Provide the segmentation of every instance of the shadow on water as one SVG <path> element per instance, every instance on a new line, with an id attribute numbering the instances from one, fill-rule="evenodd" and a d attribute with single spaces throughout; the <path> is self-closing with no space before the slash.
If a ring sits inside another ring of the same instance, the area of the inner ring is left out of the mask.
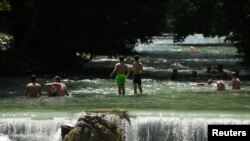
<path id="1" fill-rule="evenodd" d="M 25 99 L 25 86 L 29 81 L 29 75 L 7 76 L 0 77 L 0 134 L 4 133 L 16 141 L 28 139 L 36 141 L 45 140 L 53 140 L 54 135 L 61 135 L 58 131 L 59 127 L 62 123 L 69 123 L 76 120 L 76 115 L 84 110 L 98 108 L 108 108 L 128 110 L 130 114 L 136 118 L 132 118 L 132 126 L 128 126 L 126 132 L 127 137 L 126 141 L 149 140 L 162 141 L 166 139 L 173 140 L 206 140 L 206 128 L 207 124 L 215 123 L 226 124 L 240 124 L 249 123 L 250 95 L 249 67 L 241 66 L 241 59 L 237 57 L 235 48 L 226 44 L 173 44 L 167 44 L 159 39 L 158 42 L 150 45 L 139 45 L 136 49 L 144 66 L 144 73 L 142 77 L 143 94 L 139 96 L 134 95 L 132 77 L 131 75 L 126 81 L 126 96 L 118 96 L 117 86 L 114 78 L 110 79 L 109 75 L 113 69 L 117 59 L 109 59 L 104 56 L 97 56 L 90 62 L 84 65 L 82 70 L 74 71 L 66 71 L 41 73 L 37 74 L 39 83 L 43 86 L 42 97 L 35 99 Z M 209 78 L 211 74 L 206 73 L 206 68 L 209 63 L 214 70 L 219 64 L 223 64 L 228 75 L 225 78 L 226 92 L 216 92 L 216 84 L 205 86 L 197 86 L 195 82 L 205 81 Z M 50 82 L 54 75 L 61 75 L 62 81 L 66 84 L 71 95 L 68 97 L 48 97 L 44 85 L 45 83 Z M 241 91 L 232 91 L 230 74 L 235 68 L 240 70 L 241 87 Z M 179 79 L 174 81 L 170 79 L 172 72 L 174 68 L 178 69 Z M 187 48 L 190 45 L 195 46 L 197 50 L 191 53 Z M 133 56 L 128 56 L 126 62 L 131 65 Z M 192 72 L 197 70 L 197 79 L 192 79 Z M 0 135 L 0 139 L 7 137 Z M 38 132 L 37 136 L 31 135 Z M 15 127 L 17 132 L 13 133 Z M 36 132 L 31 131 L 35 128 Z"/>

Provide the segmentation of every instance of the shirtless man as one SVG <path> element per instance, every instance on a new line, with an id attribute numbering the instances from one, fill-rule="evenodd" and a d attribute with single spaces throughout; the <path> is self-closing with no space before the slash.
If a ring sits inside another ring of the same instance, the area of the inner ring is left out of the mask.
<path id="1" fill-rule="evenodd" d="M 111 79 L 114 73 L 116 73 L 116 83 L 117 81 L 118 91 L 119 95 L 123 95 L 124 97 L 125 93 L 125 81 L 128 75 L 129 75 L 129 71 L 128 67 L 124 62 L 124 58 L 125 57 L 121 56 L 119 58 L 119 63 L 116 64 L 114 69 L 112 73 L 110 75 Z M 127 76 L 126 74 L 127 72 Z"/>
<path id="2" fill-rule="evenodd" d="M 216 75 L 217 91 L 225 91 L 225 86 L 224 82 L 221 78 L 220 75 Z"/>
<path id="3" fill-rule="evenodd" d="M 60 76 L 56 76 L 53 78 L 53 82 L 51 83 L 49 83 L 45 84 L 46 88 L 47 88 L 48 96 L 63 96 L 67 95 L 68 96 L 69 94 L 67 90 L 67 88 L 65 84 L 60 82 L 61 79 Z"/>
<path id="4" fill-rule="evenodd" d="M 232 79 L 232 90 L 240 90 L 240 79 L 238 78 L 238 74 L 235 72 L 234 71 L 231 75 Z"/>
<path id="5" fill-rule="evenodd" d="M 137 85 L 138 87 L 141 95 L 142 93 L 141 78 L 141 73 L 143 72 L 143 68 L 142 64 L 139 60 L 139 56 L 137 54 L 135 57 L 134 55 L 134 60 L 132 68 L 133 72 L 133 78 L 134 90 L 134 94 L 137 94 Z"/>
<path id="6" fill-rule="evenodd" d="M 31 75 L 31 82 L 26 85 L 26 98 L 37 98 L 41 96 L 41 85 L 35 81 L 37 81 L 37 79 L 36 75 Z"/>

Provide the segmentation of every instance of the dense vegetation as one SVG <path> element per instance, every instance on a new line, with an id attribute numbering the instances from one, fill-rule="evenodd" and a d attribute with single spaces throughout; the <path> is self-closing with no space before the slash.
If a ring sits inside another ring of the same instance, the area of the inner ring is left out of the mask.
<path id="1" fill-rule="evenodd" d="M 44 64 L 48 67 L 63 68 L 77 66 L 77 59 L 76 52 L 79 52 L 80 56 L 83 52 L 96 55 L 101 54 L 107 55 L 128 54 L 137 42 L 149 43 L 152 36 L 159 35 L 164 32 L 170 32 L 175 34 L 175 41 L 181 41 L 188 35 L 196 33 L 202 33 L 206 36 L 225 36 L 237 46 L 239 53 L 243 54 L 245 58 L 250 58 L 250 51 L 249 47 L 250 41 L 250 23 L 250 0 L 235 1 L 227 0 L 154 0 L 145 1 L 141 0 L 137 1 L 109 0 L 77 0 L 73 1 L 67 0 L 55 0 L 51 1 L 39 0 L 0 0 L 0 31 L 14 36 L 14 47 L 2 54 L 1 65 L 12 65 L 12 69 L 21 68 L 25 66 L 40 67 Z M 11 63 L 3 63 L 7 61 Z"/>
<path id="2" fill-rule="evenodd" d="M 174 33 L 176 33 L 176 41 L 180 41 L 184 39 L 188 35 L 196 33 L 202 33 L 206 36 L 226 36 L 226 40 L 230 41 L 236 44 L 239 54 L 242 54 L 246 60 L 250 59 L 250 48 L 248 47 L 250 44 L 250 0 L 235 1 L 233 0 L 198 0 L 200 1 L 192 0 L 175 0 L 172 4 L 172 13 L 171 15 L 174 19 L 173 23 Z"/>
<path id="3" fill-rule="evenodd" d="M 6 0 L 10 7 L 7 17 L 8 26 L 5 27 L 4 31 L 8 31 L 14 35 L 15 43 L 15 50 L 19 52 L 30 52 L 32 58 L 45 62 L 40 64 L 45 64 L 54 67 L 70 67 L 75 66 L 76 52 L 82 53 L 82 52 L 94 54 L 96 55 L 101 54 L 109 55 L 124 54 L 128 53 L 138 41 L 143 42 L 149 42 L 151 37 L 159 34 L 164 21 L 164 10 L 163 0 L 142 2 L 143 1 L 129 1 L 117 0 L 111 1 L 101 0 L 97 1 L 93 0 L 77 0 L 73 2 L 70 0 L 55 0 L 51 1 L 37 0 Z"/>

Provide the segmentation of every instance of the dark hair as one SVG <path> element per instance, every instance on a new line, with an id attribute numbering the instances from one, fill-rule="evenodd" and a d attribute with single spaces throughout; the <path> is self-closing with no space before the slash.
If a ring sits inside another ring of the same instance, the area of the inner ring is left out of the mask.
<path id="1" fill-rule="evenodd" d="M 216 79 L 221 79 L 221 76 L 217 74 L 216 77 Z"/>
<path id="2" fill-rule="evenodd" d="M 31 77 L 31 81 L 34 82 L 35 82 L 37 78 L 36 75 L 32 74 Z"/>
<path id="3" fill-rule="evenodd" d="M 238 73 L 236 72 L 232 72 L 232 74 L 230 75 L 238 77 Z"/>
<path id="4" fill-rule="evenodd" d="M 60 82 L 61 78 L 60 76 L 55 76 L 54 79 L 56 82 Z"/>
<path id="5" fill-rule="evenodd" d="M 137 62 L 139 60 L 139 56 L 137 55 L 135 55 L 134 58 Z"/>
<path id="6" fill-rule="evenodd" d="M 119 56 L 119 61 L 124 61 L 124 56 Z"/>
<path id="7" fill-rule="evenodd" d="M 172 80 L 176 80 L 178 76 L 178 70 L 176 69 L 174 69 L 172 74 L 171 77 Z"/>
<path id="8" fill-rule="evenodd" d="M 174 69 L 173 72 L 174 73 L 178 73 L 178 69 Z"/>
<path id="9" fill-rule="evenodd" d="M 222 64 L 219 64 L 218 67 L 218 71 L 221 72 L 223 71 L 224 67 Z"/>
<path id="10" fill-rule="evenodd" d="M 198 72 L 196 71 L 192 71 L 192 76 L 195 77 L 197 76 Z"/>

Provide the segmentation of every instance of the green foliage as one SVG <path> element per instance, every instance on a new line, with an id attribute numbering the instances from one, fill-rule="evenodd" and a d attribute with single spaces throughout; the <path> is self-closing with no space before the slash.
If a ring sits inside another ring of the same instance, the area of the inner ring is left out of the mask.
<path id="1" fill-rule="evenodd" d="M 42 60 L 47 62 L 56 61 L 52 58 L 60 58 L 65 66 L 69 67 L 74 66 L 76 58 L 76 52 L 87 52 L 96 55 L 100 54 L 107 55 L 126 54 L 130 52 L 138 41 L 144 43 L 149 43 L 152 36 L 159 35 L 164 24 L 165 20 L 164 16 L 165 12 L 165 8 L 164 6 L 165 0 L 153 1 L 126 1 L 120 0 L 112 1 L 78 0 L 74 1 L 66 0 L 55 0 L 51 1 L 37 0 L 8 0 L 11 6 L 11 10 L 10 15 L 7 20 L 10 27 L 9 32 L 15 36 L 15 47 L 20 50 L 24 50 L 36 52 L 46 55 L 46 58 L 39 58 Z M 52 64 L 55 64 L 61 63 L 57 61 Z"/>
<path id="2" fill-rule="evenodd" d="M 250 50 L 248 46 L 250 45 L 250 26 L 249 28 L 250 22 L 250 1 L 248 0 L 241 1 L 221 0 L 202 0 L 198 1 L 194 0 L 177 0 L 173 2 L 176 6 L 172 12 L 174 18 L 173 27 L 174 34 L 176 32 L 175 41 L 181 41 L 187 36 L 191 34 L 198 33 L 202 33 L 206 36 L 225 36 L 228 41 L 235 43 L 238 48 L 239 53 L 243 53 L 246 58 L 250 58 Z"/>
<path id="3" fill-rule="evenodd" d="M 146 2 L 134 1 L 134 2 L 118 0 L 119 1 L 96 1 L 86 0 L 84 1 L 78 0 L 74 2 L 67 0 L 46 2 L 48 1 L 38 1 L 34 4 L 26 4 L 31 1 L 25 0 L 17 6 L 16 2 L 13 2 L 15 12 L 13 13 L 17 16 L 14 20 L 19 20 L 18 24 L 13 23 L 16 28 L 23 29 L 23 31 L 16 32 L 17 44 L 18 47 L 23 47 L 22 42 L 25 37 L 19 36 L 31 29 L 27 26 L 34 24 L 36 28 L 32 30 L 32 38 L 30 38 L 30 44 L 25 46 L 23 48 L 45 50 L 51 49 L 55 50 L 62 49 L 77 51 L 82 51 L 99 54 L 106 54 L 112 52 L 124 52 L 128 48 L 132 47 L 139 39 L 143 42 L 148 42 L 151 38 L 151 36 L 159 34 L 158 26 L 161 24 L 161 20 L 164 19 L 164 7 L 156 2 L 150 1 Z M 28 5 L 32 5 L 33 9 L 31 9 Z M 36 18 L 36 22 L 31 22 Z M 23 20 L 19 21 L 22 16 Z"/>
<path id="4" fill-rule="evenodd" d="M 43 54 L 44 58 L 36 58 L 36 60 L 41 60 L 46 64 L 58 64 L 52 67 L 67 67 L 71 68 L 77 64 L 76 52 L 87 52 L 96 55 L 106 55 L 129 54 L 137 42 L 150 43 L 152 36 L 159 35 L 163 32 L 170 32 L 175 34 L 175 42 L 183 41 L 188 35 L 196 33 L 202 33 L 206 36 L 225 36 L 230 41 L 237 45 L 239 53 L 243 54 L 246 58 L 250 58 L 250 50 L 248 46 L 250 45 L 250 0 L 244 0 L 240 1 L 224 0 L 168 0 L 128 1 L 118 0 L 112 1 L 98 0 L 77 0 L 73 1 L 67 0 L 55 0 L 51 1 L 39 0 L 0 0 L 0 30 L 13 35 L 15 40 L 15 46 L 16 50 L 30 51 L 35 53 Z M 55 58 L 61 58 L 59 62 Z"/>
<path id="5" fill-rule="evenodd" d="M 8 1 L 6 0 L 0 0 L 0 11 L 11 11 L 11 7 Z"/>

